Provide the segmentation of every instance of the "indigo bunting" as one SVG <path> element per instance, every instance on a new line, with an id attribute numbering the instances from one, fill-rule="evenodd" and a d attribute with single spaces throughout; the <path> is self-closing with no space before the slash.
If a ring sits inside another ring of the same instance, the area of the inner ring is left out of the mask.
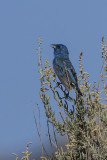
<path id="1" fill-rule="evenodd" d="M 75 88 L 79 95 L 83 95 L 82 94 L 78 86 L 78 82 L 76 73 L 74 68 L 70 60 L 69 59 L 69 54 L 68 50 L 66 46 L 62 44 L 52 44 L 51 47 L 54 48 L 54 54 L 53 67 L 56 74 L 63 85 L 64 85 L 65 89 L 69 92 L 73 86 L 73 88 Z"/>

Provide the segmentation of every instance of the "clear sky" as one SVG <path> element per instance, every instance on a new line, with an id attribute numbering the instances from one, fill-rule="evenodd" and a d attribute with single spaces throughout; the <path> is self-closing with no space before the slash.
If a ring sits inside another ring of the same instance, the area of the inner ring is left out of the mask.
<path id="1" fill-rule="evenodd" d="M 42 109 L 42 104 L 39 97 L 39 87 L 40 89 L 39 75 L 37 67 L 37 58 L 36 50 L 38 47 L 38 36 L 40 35 L 42 39 L 42 51 L 43 59 L 48 58 L 50 62 L 52 62 L 53 56 L 53 50 L 50 46 L 51 43 L 61 43 L 66 45 L 70 53 L 70 58 L 77 72 L 79 71 L 78 66 L 78 62 L 79 54 L 82 50 L 83 54 L 83 63 L 85 71 L 89 72 L 90 76 L 89 80 L 92 83 L 98 80 L 98 76 L 99 70 L 101 66 L 101 37 L 107 35 L 107 0 L 62 0 L 0 0 L 0 155 L 4 154 L 8 157 L 10 156 L 12 160 L 16 158 L 10 154 L 13 152 L 18 153 L 25 150 L 26 142 L 32 141 L 33 143 L 31 149 L 40 147 L 40 142 L 36 131 L 31 105 L 32 104 L 38 103 Z M 42 123 L 45 118 L 44 114 L 42 114 Z M 43 130 L 45 135 L 45 125 L 43 125 Z"/>

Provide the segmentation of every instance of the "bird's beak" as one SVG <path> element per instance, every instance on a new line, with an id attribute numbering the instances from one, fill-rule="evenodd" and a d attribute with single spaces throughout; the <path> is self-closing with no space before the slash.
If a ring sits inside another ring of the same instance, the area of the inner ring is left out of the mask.
<path id="1" fill-rule="evenodd" d="M 56 47 L 56 45 L 55 44 L 51 44 L 51 47 L 55 49 Z"/>

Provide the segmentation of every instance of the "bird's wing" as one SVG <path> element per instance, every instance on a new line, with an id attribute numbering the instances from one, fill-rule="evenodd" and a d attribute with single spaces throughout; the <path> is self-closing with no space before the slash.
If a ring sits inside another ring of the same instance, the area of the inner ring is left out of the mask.
<path id="1" fill-rule="evenodd" d="M 77 83 L 77 75 L 73 66 L 70 60 L 69 59 L 65 59 L 67 60 L 64 60 L 65 66 L 67 69 L 69 73 L 73 83 L 76 85 Z"/>
<path id="2" fill-rule="evenodd" d="M 70 60 L 68 59 L 66 60 L 64 60 L 65 65 L 69 74 L 69 77 L 71 81 L 71 85 L 76 87 L 77 92 L 78 90 L 79 95 L 83 96 L 82 95 L 82 94 L 78 86 L 78 81 L 76 73 L 74 68 Z"/>
<path id="3" fill-rule="evenodd" d="M 68 91 L 71 90 L 71 85 L 73 86 L 77 84 L 77 78 L 76 73 L 73 66 L 72 65 L 69 59 L 64 60 L 66 59 L 58 59 L 58 58 L 54 60 L 53 64 L 54 70 L 57 75 L 59 79 Z"/>
<path id="4" fill-rule="evenodd" d="M 69 79 L 68 79 L 65 71 L 64 68 L 57 65 L 53 65 L 54 70 L 59 79 L 66 89 L 67 90 L 69 91 L 71 88 L 70 82 Z"/>

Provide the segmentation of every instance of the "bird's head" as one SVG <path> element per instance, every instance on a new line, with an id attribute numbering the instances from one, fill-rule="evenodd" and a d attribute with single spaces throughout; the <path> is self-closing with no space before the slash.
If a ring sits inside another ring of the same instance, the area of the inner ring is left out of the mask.
<path id="1" fill-rule="evenodd" d="M 60 57 L 67 56 L 67 58 L 69 53 L 67 47 L 65 45 L 61 44 L 52 44 L 51 47 L 54 48 L 54 56 L 59 56 Z"/>

